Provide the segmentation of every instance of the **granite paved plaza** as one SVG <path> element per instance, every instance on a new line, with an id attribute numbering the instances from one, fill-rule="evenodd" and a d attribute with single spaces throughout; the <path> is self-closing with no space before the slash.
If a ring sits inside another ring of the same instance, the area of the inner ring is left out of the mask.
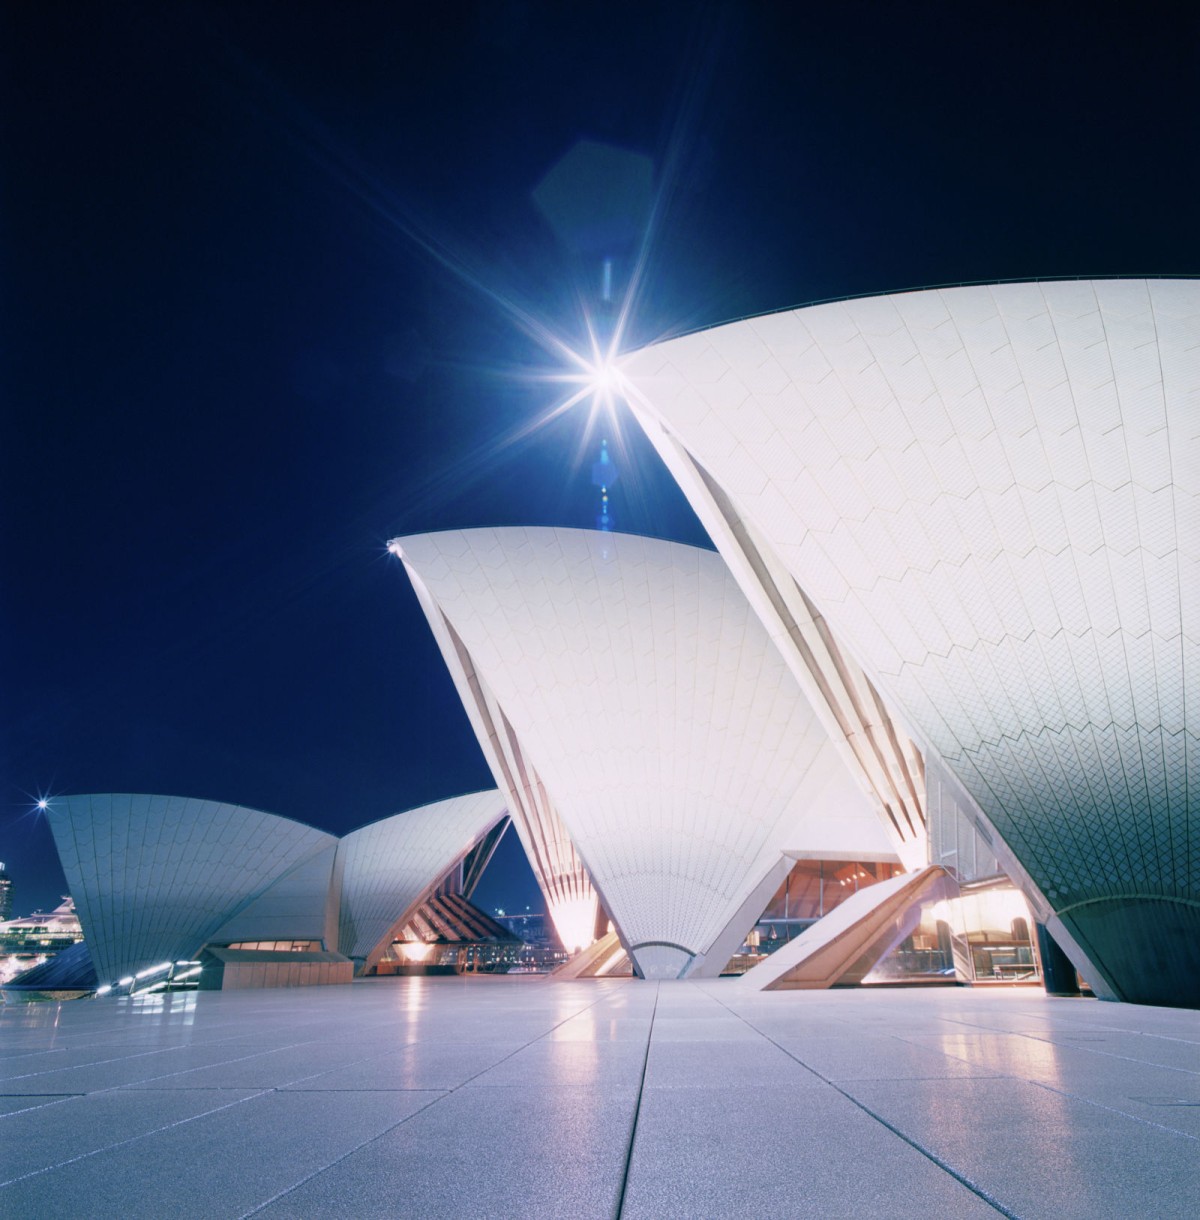
<path id="1" fill-rule="evenodd" d="M 1193 1217 L 1200 1212 L 1200 1013 L 1048 998 L 1037 990 L 946 989 L 752 994 L 729 984 L 450 978 L 367 980 L 350 986 L 33 1005 L 0 1010 L 3 1088 L 0 1092 L 0 1215 L 15 1217 L 638 1217 L 1087 1217 Z"/>

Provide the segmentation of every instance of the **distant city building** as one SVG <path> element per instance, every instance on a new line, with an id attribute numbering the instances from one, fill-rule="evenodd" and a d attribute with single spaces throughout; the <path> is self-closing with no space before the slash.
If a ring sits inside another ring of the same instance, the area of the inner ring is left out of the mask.
<path id="1" fill-rule="evenodd" d="M 0 922 L 0 982 L 6 982 L 25 971 L 42 964 L 84 939 L 84 934 L 72 899 L 65 896 L 59 906 L 49 913 L 36 912 L 29 916 Z"/>
<path id="2" fill-rule="evenodd" d="M 11 878 L 7 873 L 5 863 L 0 861 L 0 923 L 8 920 L 12 917 L 13 903 L 13 884 Z"/>
<path id="3" fill-rule="evenodd" d="M 547 920 L 544 912 L 528 912 L 511 914 L 499 909 L 495 914 L 496 921 L 506 927 L 527 944 L 547 944 L 557 940 L 552 925 Z"/>

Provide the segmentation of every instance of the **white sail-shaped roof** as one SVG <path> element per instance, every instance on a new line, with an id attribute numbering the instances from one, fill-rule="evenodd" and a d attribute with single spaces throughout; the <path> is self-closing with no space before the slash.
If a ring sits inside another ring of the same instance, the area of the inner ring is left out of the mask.
<path id="1" fill-rule="evenodd" d="M 507 801 L 509 815 L 546 904 L 547 913 L 563 945 L 569 952 L 590 945 L 597 930 L 598 898 L 575 847 L 532 761 L 524 755 L 520 742 L 484 676 L 477 669 L 467 647 L 436 604 L 418 573 L 408 563 L 405 567 L 489 767 Z"/>
<path id="2" fill-rule="evenodd" d="M 719 555 L 652 539 L 565 529 L 509 529 L 460 531 L 404 538 L 393 544 L 466 651 L 556 808 L 622 936 L 644 973 L 678 974 L 700 960 L 738 918 L 737 942 L 761 912 L 746 905 L 788 848 L 802 847 L 806 818 L 821 824 L 812 834 L 872 858 L 894 858 L 879 822 Z"/>
<path id="3" fill-rule="evenodd" d="M 47 816 L 99 979 L 107 983 L 153 965 L 193 956 L 222 927 L 300 865 L 324 854 L 336 841 L 335 837 L 295 821 L 235 805 L 182 797 L 118 794 L 59 796 L 48 801 Z M 328 887 L 329 870 L 312 885 L 313 907 L 319 916 Z"/>
<path id="4" fill-rule="evenodd" d="M 113 794 L 56 797 L 47 806 L 51 828 L 100 981 L 112 982 L 150 966 L 194 956 L 205 944 L 300 940 L 324 941 L 327 947 L 366 960 L 382 950 L 385 936 L 505 817 L 504 799 L 494 789 L 438 802 L 372 823 L 340 839 L 295 821 L 235 805 L 180 797 Z"/>
<path id="5" fill-rule="evenodd" d="M 339 842 L 337 867 L 340 875 L 339 951 L 348 956 L 367 960 L 385 947 L 384 938 L 506 814 L 504 798 L 494 789 L 436 802 L 372 823 L 343 837 Z"/>
<path id="6" fill-rule="evenodd" d="M 1153 971 L 1198 977 L 1200 932 L 1200 766 L 1196 696 L 1200 683 L 1200 282 L 1113 280 L 965 287 L 848 301 L 751 319 L 656 345 L 633 356 L 624 367 L 631 405 L 661 449 L 679 454 L 786 570 L 923 745 L 936 751 L 1014 853 L 1042 910 L 1052 907 L 1086 955 L 1085 971 L 1119 995 L 1142 995 Z"/>

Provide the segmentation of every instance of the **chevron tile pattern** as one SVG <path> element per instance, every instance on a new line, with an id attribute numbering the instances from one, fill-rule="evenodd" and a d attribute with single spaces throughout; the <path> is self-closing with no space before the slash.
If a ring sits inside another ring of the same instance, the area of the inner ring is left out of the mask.
<path id="1" fill-rule="evenodd" d="M 235 913 L 258 898 L 291 869 L 336 843 L 335 837 L 292 820 L 230 804 L 172 796 L 107 794 L 66 796 L 50 800 L 47 813 L 65 873 L 100 980 L 109 981 L 165 961 L 192 957 Z"/>
<path id="2" fill-rule="evenodd" d="M 893 707 L 963 783 L 1056 909 L 1132 895 L 1200 899 L 1200 750 L 1196 717 L 1200 662 L 1200 282 L 1164 280 L 1109 280 L 964 287 L 828 304 L 740 322 L 645 348 L 625 365 L 635 411 L 673 436 L 763 537 Z"/>

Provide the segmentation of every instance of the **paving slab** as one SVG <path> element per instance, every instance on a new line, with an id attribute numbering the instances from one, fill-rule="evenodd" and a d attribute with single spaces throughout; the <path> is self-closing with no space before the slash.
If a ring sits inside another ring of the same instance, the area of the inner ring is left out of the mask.
<path id="1" fill-rule="evenodd" d="M 525 1042 L 488 1042 L 483 1043 L 461 1042 L 411 1043 L 401 1051 L 390 1054 L 379 1054 L 282 1087 L 301 1090 L 410 1089 L 435 1089 L 444 1091 L 456 1088 L 486 1073 L 527 1046 Z"/>
<path id="2" fill-rule="evenodd" d="M 0 1094 L 0 1115 L 27 1111 L 42 1106 L 56 1104 L 81 1095 L 77 1094 L 46 1094 L 6 1095 Z"/>
<path id="3" fill-rule="evenodd" d="M 597 1220 L 615 1215 L 636 1102 L 636 1089 L 620 1093 L 564 1088 L 496 1087 L 458 1090 L 256 1213 L 265 1220 L 299 1220 L 419 1217 L 425 1220 Z"/>
<path id="4" fill-rule="evenodd" d="M 173 1218 L 204 1220 L 239 1216 L 366 1143 L 429 1104 L 439 1094 L 387 1092 L 303 1094 L 271 1091 L 160 1129 L 0 1187 L 0 1214 L 15 1216 Z"/>
<path id="5" fill-rule="evenodd" d="M 136 1093 L 112 1089 L 9 1115 L 0 1129 L 0 1183 L 37 1171 L 51 1168 L 67 1160 L 87 1156 L 188 1119 L 215 1112 L 256 1095 L 252 1091 L 216 1090 L 204 1092 L 177 1090 Z"/>
<path id="6" fill-rule="evenodd" d="M 723 1013 L 710 1015 L 706 1012 L 701 1015 L 691 1016 L 672 1016 L 656 1015 L 652 1034 L 655 1040 L 670 1041 L 690 1041 L 713 1042 L 725 1040 L 740 1041 L 758 1041 L 762 1037 L 754 1028 L 731 1014 Z"/>
<path id="7" fill-rule="evenodd" d="M 764 1039 L 723 1040 L 713 1042 L 656 1039 L 652 1042 L 647 1065 L 645 1083 L 647 1089 L 689 1089 L 723 1087 L 770 1087 L 783 1085 L 796 1090 L 820 1088 L 823 1081 L 783 1051 Z"/>
<path id="8" fill-rule="evenodd" d="M 644 1044 L 649 1035 L 651 1020 L 649 1013 L 643 1016 L 614 1015 L 606 1013 L 597 1014 L 590 1011 L 561 1024 L 547 1035 L 548 1039 L 555 1041 L 582 1041 L 586 1042 L 625 1041 Z"/>
<path id="9" fill-rule="evenodd" d="M 1200 1142 L 1196 1138 L 1149 1124 L 1026 1081 L 1007 1078 L 930 1081 L 851 1082 L 843 1087 L 870 1111 L 991 1194 L 1016 1215 L 1029 1220 L 1125 1220 L 1132 1216 L 1152 1216 L 1159 1220 L 1194 1218 L 1200 1198 Z"/>
<path id="10" fill-rule="evenodd" d="M 721 1217 L 792 1218 L 803 1216 L 854 1216 L 995 1218 L 996 1210 L 831 1088 L 799 1091 L 786 1086 L 697 1088 L 682 1095 L 675 1090 L 648 1090 L 643 1098 L 622 1218 L 626 1220 L 702 1220 Z"/>
<path id="11" fill-rule="evenodd" d="M 565 1086 L 603 1091 L 636 1092 L 640 1085 L 646 1058 L 644 1041 L 640 1044 L 624 1041 L 586 1042 L 542 1040 L 526 1047 L 470 1080 L 470 1088 L 512 1086 L 555 1088 Z"/>

